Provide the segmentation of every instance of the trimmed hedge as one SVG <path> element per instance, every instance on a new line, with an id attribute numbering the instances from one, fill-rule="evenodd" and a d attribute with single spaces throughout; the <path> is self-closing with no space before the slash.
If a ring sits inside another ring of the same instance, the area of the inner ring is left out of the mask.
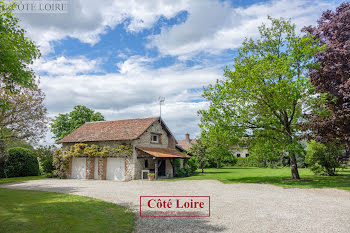
<path id="1" fill-rule="evenodd" d="M 7 177 L 14 177 L 31 176 L 35 176 L 39 175 L 39 164 L 37 159 L 34 155 L 33 152 L 28 149 L 19 147 L 15 147 L 8 150 L 8 158 L 6 162 L 5 161 L 5 166 L 4 170 Z"/>

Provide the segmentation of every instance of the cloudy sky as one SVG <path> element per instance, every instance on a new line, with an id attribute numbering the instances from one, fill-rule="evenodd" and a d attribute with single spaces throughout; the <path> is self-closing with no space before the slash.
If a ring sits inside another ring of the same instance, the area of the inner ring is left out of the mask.
<path id="1" fill-rule="evenodd" d="M 107 120 L 159 116 L 158 96 L 164 96 L 166 100 L 162 110 L 162 117 L 178 139 L 182 139 L 187 132 L 194 136 L 199 134 L 197 110 L 206 108 L 207 104 L 201 96 L 204 87 L 223 77 L 223 68 L 232 66 L 234 57 L 244 38 L 257 36 L 257 27 L 268 20 L 266 16 L 291 18 L 299 30 L 306 25 L 314 25 L 324 9 L 333 9 L 343 1 L 307 0 L 279 0 L 274 1 L 252 0 L 146 0 L 106 0 L 102 1 L 90 0 L 68 0 L 67 12 L 62 14 L 16 14 L 21 20 L 21 25 L 26 29 L 29 36 L 39 45 L 43 55 L 33 66 L 40 78 L 40 85 L 46 94 L 46 104 L 51 118 L 60 113 L 70 112 L 75 105 L 84 105 L 102 113 Z M 53 142 L 49 133 L 44 144 Z"/>

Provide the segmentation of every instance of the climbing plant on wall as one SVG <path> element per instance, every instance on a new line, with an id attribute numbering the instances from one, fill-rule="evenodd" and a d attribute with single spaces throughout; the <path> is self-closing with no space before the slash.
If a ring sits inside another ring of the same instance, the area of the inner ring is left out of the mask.
<path id="1" fill-rule="evenodd" d="M 130 145 L 120 145 L 116 147 L 108 146 L 103 146 L 103 147 L 93 144 L 89 146 L 90 145 L 82 143 L 79 143 L 72 145 L 68 151 L 68 154 L 72 157 L 82 156 L 95 157 L 102 157 L 107 156 L 112 157 L 125 156 L 129 156 L 133 154 L 133 147 Z"/>
<path id="2" fill-rule="evenodd" d="M 53 170 L 53 175 L 54 177 L 63 178 L 67 178 L 69 166 L 69 161 L 71 157 L 68 155 L 67 151 L 63 151 L 60 149 L 56 149 L 53 154 L 53 164 L 55 168 L 54 172 Z"/>

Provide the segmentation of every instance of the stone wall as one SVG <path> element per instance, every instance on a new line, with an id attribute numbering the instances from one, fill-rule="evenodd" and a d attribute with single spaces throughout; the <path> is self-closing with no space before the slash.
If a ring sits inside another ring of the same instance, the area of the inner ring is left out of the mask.
<path id="1" fill-rule="evenodd" d="M 133 179 L 134 169 L 133 171 L 134 166 L 133 161 L 133 157 L 131 156 L 129 156 L 125 158 L 125 180 L 128 181 Z"/>
<path id="2" fill-rule="evenodd" d="M 72 159 L 74 158 L 70 158 L 69 161 L 68 171 L 67 178 L 71 178 L 72 174 Z"/>
<path id="3" fill-rule="evenodd" d="M 105 157 L 103 158 L 98 158 L 98 179 L 101 180 L 106 180 L 106 176 L 107 162 L 107 158 Z"/>
<path id="4" fill-rule="evenodd" d="M 138 146 L 150 147 L 167 148 L 168 146 L 168 136 L 166 131 L 162 128 L 161 124 L 157 121 L 156 121 L 137 139 L 132 142 L 133 145 Z M 151 137 L 152 133 L 160 134 L 160 143 L 152 143 L 151 141 Z"/>
<path id="5" fill-rule="evenodd" d="M 176 147 L 176 143 L 175 139 L 172 135 L 168 135 L 168 148 L 173 149 L 177 148 Z"/>
<path id="6" fill-rule="evenodd" d="M 173 168 L 168 158 L 166 161 L 166 177 L 173 177 Z"/>
<path id="7" fill-rule="evenodd" d="M 87 157 L 86 162 L 86 179 L 94 179 L 95 158 L 93 157 Z"/>

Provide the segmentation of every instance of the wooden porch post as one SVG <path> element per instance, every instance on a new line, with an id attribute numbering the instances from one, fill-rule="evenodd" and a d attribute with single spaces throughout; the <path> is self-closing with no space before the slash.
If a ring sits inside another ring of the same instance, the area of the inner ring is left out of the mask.
<path id="1" fill-rule="evenodd" d="M 175 177 L 175 172 L 176 174 L 175 167 L 175 160 L 176 159 L 172 158 L 169 160 L 171 165 L 172 165 L 173 177 Z"/>
<path id="2" fill-rule="evenodd" d="M 155 163 L 155 179 L 159 178 L 158 177 L 158 169 L 161 165 L 163 161 L 164 160 L 160 160 L 158 164 L 158 158 L 156 158 Z"/>
<path id="3" fill-rule="evenodd" d="M 159 178 L 158 177 L 158 160 L 156 157 L 155 162 L 155 179 Z"/>

